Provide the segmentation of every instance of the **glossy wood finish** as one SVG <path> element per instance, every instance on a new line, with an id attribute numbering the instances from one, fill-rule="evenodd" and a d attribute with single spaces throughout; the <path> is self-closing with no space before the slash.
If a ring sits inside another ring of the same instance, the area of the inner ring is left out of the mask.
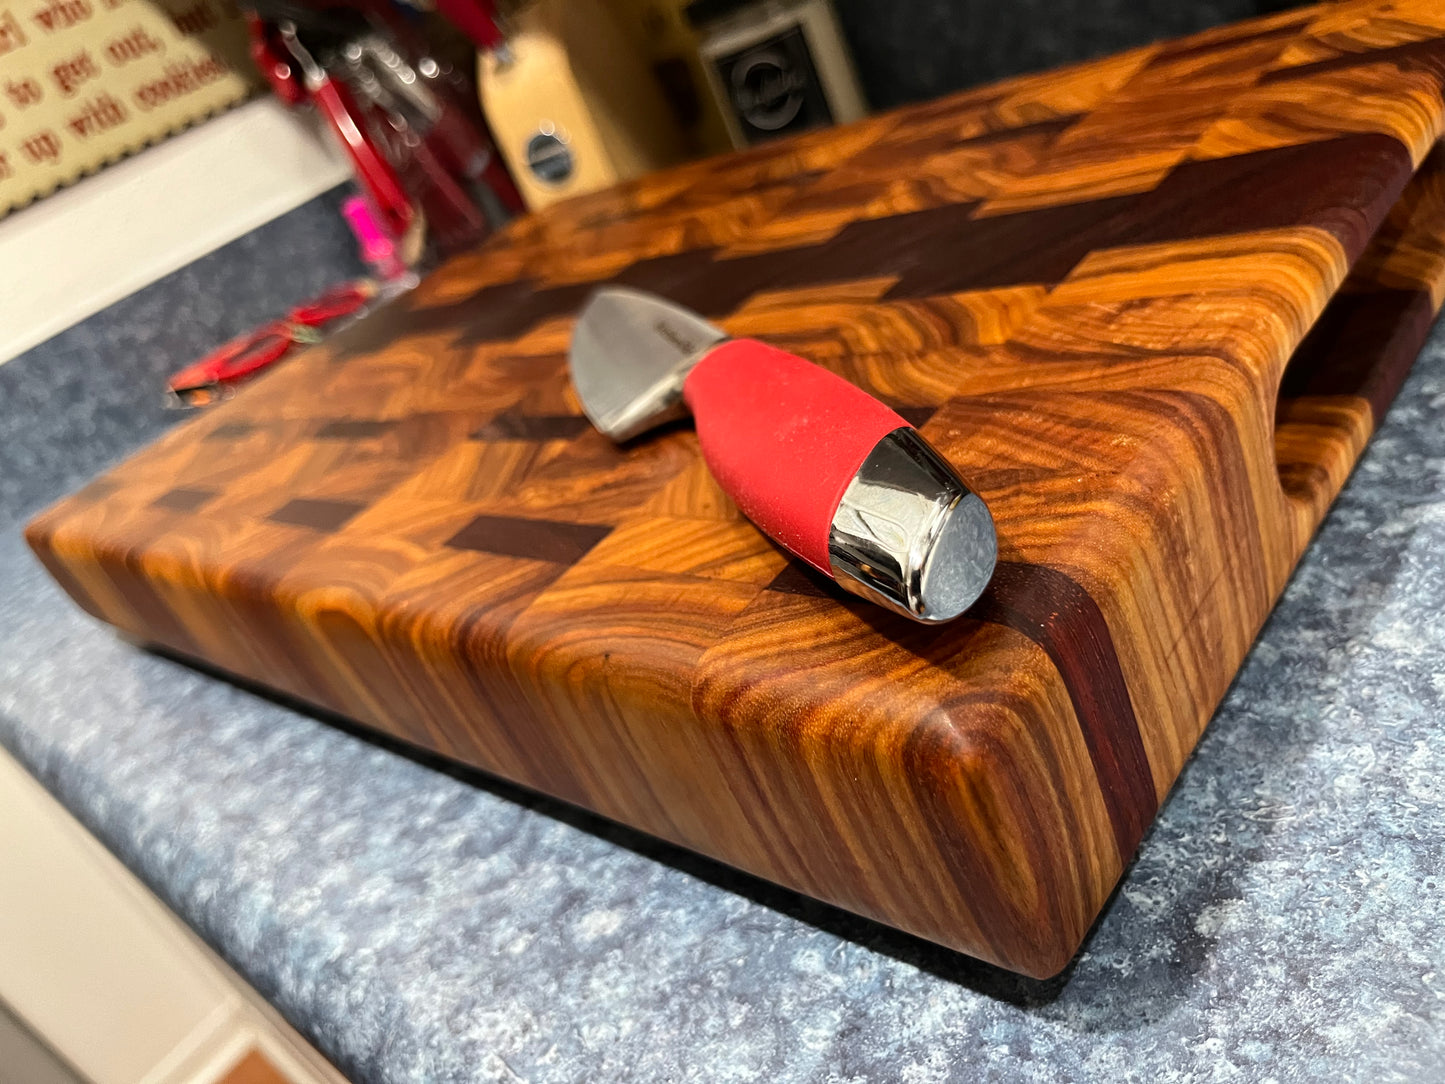
<path id="1" fill-rule="evenodd" d="M 864 914 L 1025 973 L 1045 976 L 1065 966 L 1105 901 L 1418 348 L 1445 289 L 1445 168 L 1432 152 L 1445 116 L 1445 8 L 1420 0 L 1304 9 L 1048 75 L 1029 77 L 650 178 L 552 208 L 443 269 L 413 294 L 156 444 L 36 520 L 28 537 L 49 568 L 83 607 L 126 631 Z M 686 427 L 618 449 L 587 427 L 564 376 L 572 314 L 598 281 L 643 286 L 825 365 L 874 392 L 920 427 L 990 504 L 1000 529 L 1001 567 L 971 615 L 945 628 L 921 628 L 841 594 L 788 559 L 741 517 L 708 476 Z"/>

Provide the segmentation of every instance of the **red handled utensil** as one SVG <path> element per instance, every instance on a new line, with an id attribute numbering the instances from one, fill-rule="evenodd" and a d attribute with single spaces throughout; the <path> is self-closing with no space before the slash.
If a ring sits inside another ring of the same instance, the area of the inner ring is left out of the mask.
<path id="1" fill-rule="evenodd" d="M 299 40 L 295 24 L 289 21 L 279 22 L 277 33 L 294 60 L 308 96 L 335 134 L 351 161 L 357 180 L 367 195 L 383 225 L 412 262 L 420 250 L 421 224 L 393 166 L 373 143 L 362 122 L 359 109 L 345 86 L 328 74 Z"/>
<path id="2" fill-rule="evenodd" d="M 599 289 L 580 316 L 571 344 L 570 363 L 575 390 L 591 421 L 618 442 L 691 412 L 703 455 L 716 480 L 758 527 L 795 555 L 848 590 L 917 621 L 935 623 L 958 617 L 984 591 L 997 560 L 996 534 L 988 509 L 943 457 L 900 415 L 850 382 L 803 359 L 755 340 L 731 338 L 696 314 L 657 297 L 627 288 Z"/>
<path id="3" fill-rule="evenodd" d="M 237 385 L 283 358 L 296 345 L 320 341 L 319 327 L 341 317 L 358 312 L 376 295 L 376 286 L 365 279 L 334 288 L 314 299 L 297 306 L 284 317 L 234 339 L 173 375 L 167 382 L 166 405 L 173 408 L 192 408 L 206 406 L 229 396 Z"/>

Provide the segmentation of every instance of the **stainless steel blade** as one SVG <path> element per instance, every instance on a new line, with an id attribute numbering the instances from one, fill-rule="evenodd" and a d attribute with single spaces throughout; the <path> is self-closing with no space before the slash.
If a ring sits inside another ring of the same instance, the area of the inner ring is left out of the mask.
<path id="1" fill-rule="evenodd" d="M 689 370 L 713 346 L 727 337 L 725 333 L 693 312 L 649 293 L 618 287 L 598 289 L 583 311 L 574 330 L 569 356 L 574 387 L 588 417 L 599 430 L 616 441 L 624 441 L 656 425 L 683 415 L 682 386 Z"/>

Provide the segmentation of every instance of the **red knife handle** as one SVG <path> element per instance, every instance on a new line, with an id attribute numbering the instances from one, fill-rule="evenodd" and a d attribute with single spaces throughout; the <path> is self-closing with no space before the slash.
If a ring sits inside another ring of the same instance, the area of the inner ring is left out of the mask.
<path id="1" fill-rule="evenodd" d="M 709 352 L 688 374 L 683 395 L 694 416 L 703 455 L 717 481 L 755 524 L 800 558 L 831 577 L 829 550 L 830 531 L 844 493 L 864 461 L 890 431 L 911 427 L 900 415 L 848 381 L 810 362 L 755 340 L 729 340 Z"/>

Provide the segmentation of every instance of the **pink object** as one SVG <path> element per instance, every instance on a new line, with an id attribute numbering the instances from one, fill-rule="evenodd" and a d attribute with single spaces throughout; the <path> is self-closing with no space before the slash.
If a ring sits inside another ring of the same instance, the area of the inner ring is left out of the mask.
<path id="1" fill-rule="evenodd" d="M 395 279 L 407 274 L 407 268 L 398 255 L 396 243 L 387 233 L 372 211 L 364 197 L 354 196 L 343 202 L 342 211 L 359 243 L 363 260 L 384 280 Z"/>
<path id="2" fill-rule="evenodd" d="M 715 478 L 750 519 L 805 561 L 831 576 L 828 545 L 831 526 L 845 491 L 865 459 L 889 432 L 910 426 L 900 415 L 848 381 L 803 359 L 755 340 L 729 340 L 711 350 L 689 373 L 683 395 L 694 416 L 702 452 Z"/>

